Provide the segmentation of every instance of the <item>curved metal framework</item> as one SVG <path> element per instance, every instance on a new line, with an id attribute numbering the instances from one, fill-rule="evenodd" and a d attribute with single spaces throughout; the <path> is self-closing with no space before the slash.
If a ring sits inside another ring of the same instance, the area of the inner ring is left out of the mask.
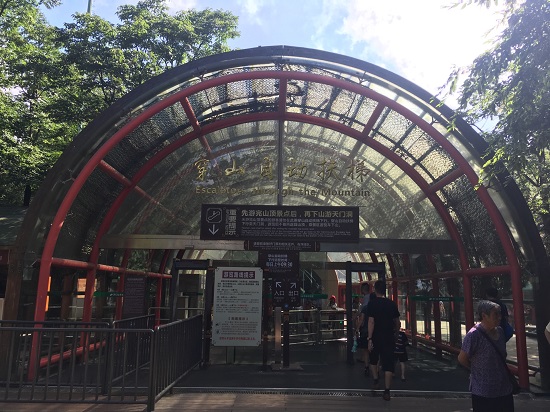
<path id="1" fill-rule="evenodd" d="M 162 281 L 166 279 L 168 258 L 183 254 L 187 242 L 198 239 L 201 203 L 305 205 L 356 205 L 360 207 L 362 244 L 369 245 L 369 240 L 384 239 L 391 246 L 401 242 L 452 243 L 457 253 L 426 253 L 426 270 L 415 268 L 407 250 L 373 250 L 389 266 L 396 300 L 400 291 L 413 295 L 418 279 L 429 279 L 434 296 L 440 296 L 446 278 L 460 279 L 467 329 L 474 324 L 474 298 L 489 275 L 511 290 L 514 307 L 518 369 L 521 385 L 528 386 L 528 369 L 523 312 L 522 278 L 547 266 L 547 258 L 528 209 L 514 184 L 502 185 L 507 175 L 487 186 L 478 187 L 481 156 L 487 148 L 483 140 L 454 113 L 417 86 L 381 68 L 348 57 L 307 49 L 278 46 L 232 52 L 206 58 L 171 70 L 132 91 L 89 125 L 59 160 L 31 205 L 18 241 L 22 265 L 11 272 L 25 281 L 37 282 L 34 319 L 44 320 L 50 279 L 60 267 L 85 272 L 86 286 L 82 321 L 93 318 L 95 282 L 99 272 L 120 275 L 119 290 L 123 288 L 124 274 L 138 273 L 158 281 L 156 300 L 161 300 Z M 132 237 L 155 237 L 161 246 L 151 247 L 146 267 L 130 268 Z M 125 240 L 116 247 L 104 246 L 117 237 Z M 441 330 L 436 327 L 436 343 L 441 345 Z M 166 239 L 173 239 L 177 247 L 167 247 Z M 355 260 L 365 259 L 365 254 L 355 253 Z"/>

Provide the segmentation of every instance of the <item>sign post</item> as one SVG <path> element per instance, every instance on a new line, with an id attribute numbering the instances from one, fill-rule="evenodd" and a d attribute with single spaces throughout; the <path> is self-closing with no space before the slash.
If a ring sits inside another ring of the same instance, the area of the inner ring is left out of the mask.
<path id="1" fill-rule="evenodd" d="M 126 276 L 124 284 L 124 290 L 123 294 L 124 298 L 123 303 L 123 319 L 146 315 L 146 285 L 147 279 L 143 276 Z"/>
<path id="2" fill-rule="evenodd" d="M 288 241 L 298 240 L 305 243 L 325 241 L 336 242 L 357 242 L 359 238 L 359 207 L 300 206 L 231 205 L 203 204 L 201 212 L 201 224 L 200 239 L 205 240 L 217 240 Z"/>
<path id="3" fill-rule="evenodd" d="M 245 250 L 259 250 L 259 266 L 264 267 L 272 280 L 271 286 L 274 308 L 283 308 L 283 337 L 285 341 L 283 357 L 284 368 L 289 366 L 289 309 L 301 305 L 298 269 L 300 251 L 319 251 L 319 242 L 343 242 L 350 243 L 359 241 L 359 208 L 355 206 L 334 207 L 313 205 L 307 206 L 286 206 L 203 204 L 201 212 L 200 240 L 245 240 Z M 213 345 L 235 346 L 237 344 L 248 346 L 259 344 L 260 335 L 246 334 L 255 329 L 252 324 L 255 320 L 249 309 L 258 299 L 250 297 L 249 285 L 244 282 L 232 284 L 227 274 L 230 268 L 220 268 L 216 270 L 214 303 L 215 305 L 213 335 Z M 352 337 L 351 304 L 351 276 L 348 276 L 347 283 L 348 319 L 348 338 Z M 261 275 L 254 275 L 255 282 L 261 303 L 262 283 Z M 264 367 L 267 361 L 267 340 L 264 335 Z M 233 310 L 240 305 L 245 309 L 245 315 L 240 315 Z M 250 271 L 259 268 L 232 268 Z M 261 316 L 261 305 L 254 310 Z M 241 294 L 248 297 L 239 301 Z M 231 332 L 240 328 L 240 334 Z M 261 326 L 259 318 L 256 325 Z"/>
<path id="4" fill-rule="evenodd" d="M 289 368 L 290 345 L 289 312 L 289 308 L 300 306 L 300 293 L 298 272 L 299 260 L 299 252 L 295 251 L 282 251 L 271 250 L 267 251 L 260 251 L 258 260 L 260 266 L 266 269 L 272 277 L 273 306 L 275 306 L 275 312 L 280 318 L 280 310 L 283 309 L 283 368 Z"/>
<path id="5" fill-rule="evenodd" d="M 214 313 L 212 342 L 214 346 L 259 346 L 262 341 L 261 329 L 263 270 L 255 267 L 221 267 L 215 269 L 214 292 Z"/>
<path id="6" fill-rule="evenodd" d="M 258 255 L 258 264 L 267 271 L 272 279 L 273 303 L 275 307 L 279 306 L 287 309 L 300 306 L 299 269 L 299 252 L 293 251 L 260 251 Z"/>

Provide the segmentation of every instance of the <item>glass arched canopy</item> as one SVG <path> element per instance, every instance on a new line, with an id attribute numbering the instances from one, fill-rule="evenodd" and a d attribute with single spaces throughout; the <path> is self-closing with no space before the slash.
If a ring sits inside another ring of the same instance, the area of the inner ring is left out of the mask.
<path id="1" fill-rule="evenodd" d="M 83 260 L 98 240 L 110 235 L 198 235 L 200 219 L 200 204 L 209 203 L 304 205 L 355 205 L 360 207 L 360 232 L 363 239 L 398 239 L 449 240 L 462 253 L 463 263 L 469 265 L 505 264 L 507 259 L 497 231 L 494 199 L 475 191 L 480 151 L 459 129 L 449 132 L 449 113 L 435 107 L 426 93 L 402 79 L 377 67 L 345 57 L 316 51 L 284 47 L 275 47 L 229 53 L 202 60 L 171 71 L 139 88 L 101 116 L 74 141 L 77 146 L 60 160 L 65 178 L 58 196 L 76 179 L 64 201 L 66 212 L 58 213 L 58 220 L 63 222 L 56 240 L 50 246 L 55 248 L 54 257 Z M 468 260 L 468 249 L 485 252 Z"/>
<path id="2" fill-rule="evenodd" d="M 486 148 L 481 139 L 460 121 L 449 127 L 453 113 L 415 85 L 378 67 L 348 57 L 307 49 L 278 46 L 232 52 L 203 59 L 171 70 L 136 89 L 96 119 L 76 139 L 55 167 L 40 206 L 43 216 L 55 215 L 41 259 L 51 257 L 88 261 L 94 247 L 99 257 L 100 244 L 111 245 L 116 235 L 199 236 L 201 203 L 280 205 L 354 205 L 359 207 L 361 239 L 427 240 L 432 248 L 446 244 L 460 256 L 462 269 L 508 264 L 515 252 L 509 241 L 526 246 L 520 232 L 525 230 L 517 220 L 517 207 L 509 209 L 509 201 L 501 190 L 476 189 L 481 152 Z M 46 224 L 39 228 L 45 236 Z"/>
<path id="3" fill-rule="evenodd" d="M 202 59 L 171 70 L 137 88 L 99 116 L 74 141 L 58 161 L 30 207 L 18 244 L 23 253 L 22 276 L 27 279 L 38 278 L 35 318 L 40 318 L 46 300 L 47 282 L 52 266 L 63 265 L 87 270 L 88 280 L 93 280 L 97 270 L 116 269 L 120 264 L 108 250 L 138 247 L 140 239 L 149 238 L 148 248 L 177 250 L 187 247 L 191 241 L 197 250 L 202 204 L 297 205 L 358 206 L 360 211 L 360 243 L 345 248 L 388 253 L 443 253 L 455 255 L 463 275 L 486 272 L 511 274 L 513 290 L 521 296 L 521 260 L 542 260 L 540 241 L 525 203 L 514 184 L 505 186 L 496 181 L 476 189 L 481 159 L 487 145 L 471 128 L 422 89 L 395 74 L 356 59 L 321 51 L 283 46 L 274 46 L 231 52 Z M 31 265 L 40 259 L 39 274 Z M 91 281 L 87 287 L 87 295 L 91 301 Z"/>

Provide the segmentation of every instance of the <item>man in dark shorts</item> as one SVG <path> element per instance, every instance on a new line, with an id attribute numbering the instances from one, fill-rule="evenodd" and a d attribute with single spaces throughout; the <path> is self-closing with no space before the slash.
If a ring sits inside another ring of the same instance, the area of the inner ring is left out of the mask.
<path id="1" fill-rule="evenodd" d="M 393 372 L 395 367 L 394 358 L 395 339 L 400 327 L 399 312 L 396 303 L 386 298 L 386 283 L 382 280 L 377 280 L 374 285 L 374 289 L 377 297 L 369 303 L 367 311 L 368 323 L 368 347 L 370 354 L 370 366 L 373 379 L 373 389 L 378 389 L 379 385 L 378 381 L 379 377 L 378 362 L 380 360 L 384 376 L 385 388 L 383 396 L 384 400 L 390 400 L 390 390 Z"/>

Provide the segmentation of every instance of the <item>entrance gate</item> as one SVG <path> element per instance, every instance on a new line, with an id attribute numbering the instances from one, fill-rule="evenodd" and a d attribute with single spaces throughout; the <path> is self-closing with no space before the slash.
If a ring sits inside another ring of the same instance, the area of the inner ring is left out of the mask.
<path id="1" fill-rule="evenodd" d="M 197 239 L 200 224 L 198 211 L 203 204 L 319 205 L 359 207 L 360 237 L 375 254 L 388 254 L 387 264 L 400 265 L 392 281 L 403 287 L 402 294 L 415 295 L 417 282 L 424 279 L 434 295 L 464 297 L 459 325 L 473 326 L 476 302 L 487 286 L 498 286 L 501 297 L 513 303 L 517 369 L 522 387 L 528 387 L 530 363 L 540 358 L 542 383 L 548 389 L 550 353 L 542 331 L 548 322 L 549 260 L 533 218 L 517 186 L 504 170 L 489 186 L 479 184 L 487 143 L 455 113 L 414 84 L 379 67 L 341 55 L 283 45 L 230 52 L 190 62 L 161 75 L 128 94 L 85 128 L 54 166 L 29 207 L 15 246 L 17 253 L 9 270 L 4 317 L 11 319 L 34 316 L 36 322 L 55 316 L 49 305 L 60 303 L 65 293 L 62 280 L 68 272 L 82 285 L 82 321 L 90 322 L 107 298 L 94 299 L 97 288 L 107 289 L 110 279 L 122 281 L 127 274 L 144 276 L 161 286 L 168 277 L 165 262 Z M 530 278 L 536 315 L 527 323 L 538 346 L 528 354 L 522 281 Z M 442 242 L 449 242 L 455 249 L 449 253 L 441 251 Z M 434 343 L 449 348 L 456 341 L 440 343 L 437 329 Z M 148 251 L 141 256 L 130 256 L 136 248 Z M 217 225 L 215 213 L 211 214 L 211 225 Z M 211 234 L 221 228 L 210 226 Z M 417 251 L 424 241 L 427 249 Z"/>
<path id="2" fill-rule="evenodd" d="M 327 332 L 323 327 L 328 327 L 335 337 L 344 338 L 347 363 L 354 364 L 354 357 L 352 351 L 354 332 L 354 314 L 352 306 L 353 298 L 352 281 L 353 273 L 377 273 L 377 279 L 386 280 L 386 268 L 384 263 L 365 263 L 348 261 L 327 263 L 331 270 L 345 270 L 346 275 L 345 294 L 345 309 L 335 320 L 327 320 L 328 314 L 320 308 L 315 310 L 274 307 L 269 295 L 269 271 L 264 271 L 263 308 L 262 325 L 263 337 L 261 351 L 253 348 L 226 348 L 225 361 L 233 362 L 238 351 L 245 359 L 260 361 L 260 353 L 263 367 L 267 368 L 270 363 L 279 363 L 281 339 L 283 344 L 283 367 L 289 367 L 290 359 L 301 361 L 293 355 L 303 351 L 297 347 L 305 345 L 316 346 L 315 351 L 308 350 L 307 362 L 314 361 L 311 354 L 316 352 L 321 360 L 325 355 L 325 349 L 317 346 L 331 340 L 322 335 Z M 206 366 L 211 363 L 212 311 L 214 303 L 214 262 L 209 260 L 175 259 L 172 266 L 172 281 L 170 287 L 169 316 L 170 321 L 176 320 L 178 310 L 188 309 L 183 307 L 178 307 L 179 295 L 188 296 L 189 292 L 203 295 L 204 306 L 201 310 L 204 314 L 203 335 L 203 362 Z M 206 271 L 204 290 L 181 290 L 181 282 L 182 272 L 191 270 Z M 336 325 L 327 325 L 331 321 Z"/>

